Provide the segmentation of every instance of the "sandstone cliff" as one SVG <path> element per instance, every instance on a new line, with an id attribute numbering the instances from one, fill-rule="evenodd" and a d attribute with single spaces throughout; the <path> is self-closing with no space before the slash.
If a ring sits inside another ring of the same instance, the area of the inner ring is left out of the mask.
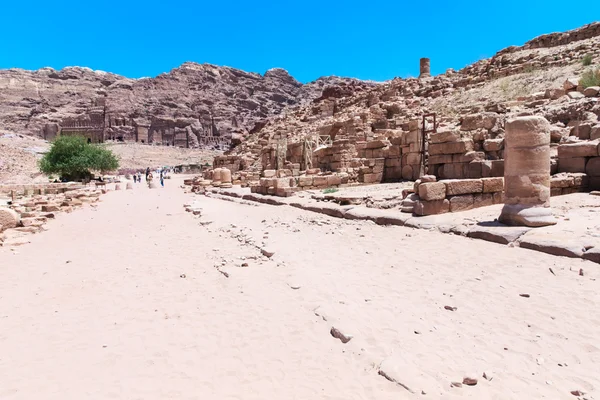
<path id="1" fill-rule="evenodd" d="M 112 130 L 128 133 L 138 124 L 162 126 L 191 133 L 191 146 L 198 145 L 197 138 L 207 134 L 234 139 L 239 143 L 258 121 L 279 113 L 287 106 L 299 104 L 320 96 L 323 87 L 330 84 L 359 82 L 352 79 L 329 77 L 304 85 L 297 81 L 284 70 L 277 68 L 269 70 L 263 75 L 245 72 L 237 69 L 206 64 L 186 63 L 181 66 L 154 78 L 130 79 L 115 74 L 78 67 L 68 67 L 59 71 L 49 68 L 32 71 L 18 69 L 0 70 L 0 129 L 5 131 L 44 136 L 44 127 L 50 123 L 60 123 L 66 118 L 82 116 L 93 106 L 101 105 L 114 122 Z"/>

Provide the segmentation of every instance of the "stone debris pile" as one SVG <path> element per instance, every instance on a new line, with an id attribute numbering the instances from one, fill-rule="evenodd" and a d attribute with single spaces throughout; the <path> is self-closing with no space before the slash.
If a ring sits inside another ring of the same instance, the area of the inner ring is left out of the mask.
<path id="1" fill-rule="evenodd" d="M 75 209 L 83 206 L 87 204 L 92 205 L 99 201 L 101 194 L 106 193 L 106 190 L 87 188 L 84 189 L 78 189 L 56 194 L 40 194 L 32 196 L 20 197 L 6 206 L 0 206 L 0 245 L 9 246 L 15 246 L 28 243 L 27 235 L 40 232 L 44 230 L 44 226 L 48 220 L 56 218 L 57 213 L 64 212 L 71 212 Z"/>

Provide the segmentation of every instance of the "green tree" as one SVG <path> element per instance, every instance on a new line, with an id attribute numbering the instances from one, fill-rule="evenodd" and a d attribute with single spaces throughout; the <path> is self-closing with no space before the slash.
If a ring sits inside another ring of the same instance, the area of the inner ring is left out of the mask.
<path id="1" fill-rule="evenodd" d="M 40 161 L 39 165 L 42 172 L 48 174 L 60 174 L 61 177 L 70 180 L 77 180 L 92 176 L 90 170 L 94 170 L 104 172 L 118 169 L 119 163 L 117 157 L 109 150 L 98 145 L 88 143 L 84 137 L 76 136 L 61 136 L 52 143 L 50 150 Z"/>

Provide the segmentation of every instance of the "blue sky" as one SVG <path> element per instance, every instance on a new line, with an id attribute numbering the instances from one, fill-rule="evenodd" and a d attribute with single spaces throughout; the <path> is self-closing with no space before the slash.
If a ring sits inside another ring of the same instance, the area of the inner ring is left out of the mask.
<path id="1" fill-rule="evenodd" d="M 348 76 L 363 79 L 384 80 L 418 75 L 419 57 L 430 57 L 432 74 L 444 73 L 447 68 L 459 69 L 510 45 L 519 45 L 540 34 L 571 29 L 600 19 L 600 6 L 593 6 L 594 0 L 564 2 L 555 0 L 506 1 L 502 2 L 468 1 L 325 1 L 307 0 L 300 2 L 271 1 L 115 0 L 88 1 L 84 0 L 30 1 L 2 0 L 0 32 L 0 68 L 36 69 L 47 66 L 58 69 L 76 65 L 117 73 L 129 77 L 155 76 L 189 61 L 229 66 L 261 74 L 273 67 L 286 68 L 298 81 L 307 82 L 326 75 Z"/>

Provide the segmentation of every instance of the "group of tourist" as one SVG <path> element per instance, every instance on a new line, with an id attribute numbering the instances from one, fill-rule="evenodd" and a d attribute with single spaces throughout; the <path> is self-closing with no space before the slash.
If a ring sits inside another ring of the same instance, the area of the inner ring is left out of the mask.
<path id="1" fill-rule="evenodd" d="M 159 180 L 162 187 L 164 187 L 164 180 L 167 174 L 167 169 L 163 168 L 160 168 L 154 171 L 159 176 Z M 150 186 L 154 178 L 154 177 L 150 168 L 151 167 L 147 167 L 145 173 L 145 178 L 146 182 L 150 188 Z M 138 172 L 133 174 L 133 179 L 134 183 L 141 183 L 141 174 L 138 170 Z"/>

